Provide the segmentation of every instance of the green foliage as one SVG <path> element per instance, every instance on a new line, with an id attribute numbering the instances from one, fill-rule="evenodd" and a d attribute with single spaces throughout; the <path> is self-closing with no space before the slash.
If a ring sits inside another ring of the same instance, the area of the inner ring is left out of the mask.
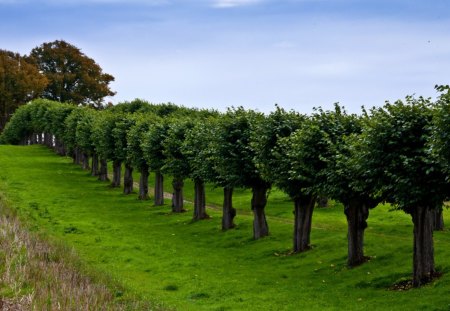
<path id="1" fill-rule="evenodd" d="M 433 155 L 443 166 L 447 176 L 447 181 L 450 182 L 450 88 L 447 84 L 446 86 L 436 86 L 436 89 L 441 92 L 440 97 L 433 112 L 432 131 L 432 135 L 430 143 L 430 148 Z"/>
<path id="2" fill-rule="evenodd" d="M 103 72 L 100 66 L 92 59 L 83 54 L 80 49 L 64 41 L 56 40 L 56 41 L 45 43 L 33 49 L 30 54 L 30 60 L 36 64 L 41 72 L 45 75 L 49 82 L 43 93 L 43 97 L 49 99 L 61 102 L 102 107 L 104 97 L 116 94 L 110 90 L 109 83 L 114 81 L 114 77 Z"/>
<path id="3" fill-rule="evenodd" d="M 410 213 L 417 206 L 433 208 L 440 208 L 446 196 L 447 185 L 442 166 L 431 156 L 428 141 L 431 135 L 432 105 L 428 99 L 407 97 L 406 102 L 398 101 L 393 104 L 387 103 L 383 108 L 372 108 L 370 118 L 364 124 L 363 130 L 358 142 L 355 162 L 365 180 L 374 185 L 375 194 L 389 202 L 394 203 L 396 207 Z"/>

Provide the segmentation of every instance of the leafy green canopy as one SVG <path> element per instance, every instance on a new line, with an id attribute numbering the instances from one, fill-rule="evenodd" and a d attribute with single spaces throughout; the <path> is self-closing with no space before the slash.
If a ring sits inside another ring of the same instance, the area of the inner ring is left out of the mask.
<path id="1" fill-rule="evenodd" d="M 432 106 L 428 99 L 407 97 L 406 102 L 398 101 L 393 104 L 387 103 L 383 108 L 372 108 L 370 118 L 364 124 L 363 131 L 357 142 L 358 153 L 354 153 L 355 159 L 355 164 L 369 183 L 374 185 L 374 194 L 391 203 L 395 204 L 397 208 L 410 214 L 416 206 L 434 208 L 440 208 L 447 194 L 448 185 L 445 181 L 442 165 L 431 156 L 428 142 L 431 136 Z"/>

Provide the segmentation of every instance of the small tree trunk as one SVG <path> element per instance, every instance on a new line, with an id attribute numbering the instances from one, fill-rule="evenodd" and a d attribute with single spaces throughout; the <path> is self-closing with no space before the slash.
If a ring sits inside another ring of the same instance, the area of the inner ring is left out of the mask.
<path id="1" fill-rule="evenodd" d="M 130 164 L 126 163 L 125 163 L 124 182 L 124 194 L 126 194 L 127 195 L 132 193 L 133 191 L 133 175 L 132 177 L 133 168 Z"/>
<path id="2" fill-rule="evenodd" d="M 311 195 L 305 195 L 294 200 L 294 216 L 295 214 L 294 227 L 293 250 L 296 253 L 303 252 L 310 249 L 310 237 L 312 220 L 312 216 L 314 208 L 315 202 L 315 197 Z"/>
<path id="3" fill-rule="evenodd" d="M 268 186 L 264 185 L 253 186 L 252 191 L 253 193 L 251 203 L 254 216 L 253 227 L 253 235 L 254 239 L 258 239 L 269 235 L 269 230 L 265 215 L 265 208 L 267 201 L 267 194 Z"/>
<path id="4" fill-rule="evenodd" d="M 105 159 L 100 159 L 100 170 L 98 179 L 102 181 L 109 181 L 108 175 L 107 172 L 107 160 Z"/>
<path id="5" fill-rule="evenodd" d="M 138 195 L 139 200 L 147 200 L 149 199 L 148 190 L 148 184 L 149 170 L 148 166 L 145 165 L 145 166 L 141 168 L 140 173 L 139 192 L 139 197 Z"/>
<path id="6" fill-rule="evenodd" d="M 89 163 L 89 155 L 87 153 L 83 153 L 82 156 L 82 166 L 83 170 L 90 170 Z"/>
<path id="7" fill-rule="evenodd" d="M 80 152 L 78 147 L 76 147 L 75 149 L 74 147 L 73 154 L 73 163 L 79 165 L 81 164 L 81 152 Z"/>
<path id="8" fill-rule="evenodd" d="M 155 206 L 159 206 L 164 205 L 164 192 L 163 179 L 163 175 L 159 170 L 155 172 L 155 179 L 154 198 L 154 202 Z"/>
<path id="9" fill-rule="evenodd" d="M 37 136 L 37 140 L 38 144 L 43 144 L 42 132 L 41 134 L 40 132 Z"/>
<path id="10" fill-rule="evenodd" d="M 444 221 L 443 216 L 442 209 L 434 209 L 432 212 L 432 222 L 433 230 L 436 231 L 443 231 L 444 229 Z"/>
<path id="11" fill-rule="evenodd" d="M 194 200 L 194 209 L 193 220 L 200 220 L 209 218 L 209 216 L 206 212 L 206 208 L 205 189 L 204 182 L 201 180 L 194 180 L 195 187 Z"/>
<path id="12" fill-rule="evenodd" d="M 53 146 L 52 139 L 52 135 L 46 132 L 42 135 L 44 135 L 44 143 L 46 146 L 51 148 Z"/>
<path id="13" fill-rule="evenodd" d="M 113 179 L 111 185 L 113 187 L 120 187 L 121 181 L 121 176 L 122 162 L 120 161 L 114 160 L 113 163 Z"/>
<path id="14" fill-rule="evenodd" d="M 367 227 L 367 220 L 369 213 L 369 209 L 368 205 L 359 200 L 354 199 L 349 201 L 345 206 L 344 211 L 347 219 L 348 229 L 348 258 L 347 262 L 349 267 L 354 267 L 359 265 L 363 263 L 366 259 L 364 255 L 363 243 L 364 241 L 364 231 Z"/>
<path id="15" fill-rule="evenodd" d="M 99 158 L 97 153 L 94 153 L 92 156 L 91 174 L 91 176 L 98 176 L 100 175 L 99 164 Z"/>
<path id="16" fill-rule="evenodd" d="M 224 196 L 223 209 L 222 226 L 222 230 L 227 230 L 235 227 L 233 220 L 236 215 L 236 209 L 233 208 L 232 203 L 233 188 L 229 187 L 224 187 Z"/>
<path id="17" fill-rule="evenodd" d="M 322 208 L 327 208 L 328 206 L 328 197 L 324 196 L 320 196 L 319 198 L 318 196 L 317 203 L 317 207 Z"/>
<path id="18" fill-rule="evenodd" d="M 432 224 L 432 217 L 433 211 L 426 207 L 418 206 L 411 213 L 412 219 L 414 226 L 414 241 L 413 264 L 413 286 L 418 287 L 430 281 L 435 274 L 434 257 L 433 235 Z"/>
<path id="19" fill-rule="evenodd" d="M 174 190 L 173 195 L 173 200 L 172 212 L 177 213 L 183 212 L 185 211 L 183 207 L 183 189 L 184 183 L 182 179 L 181 178 L 177 178 L 175 177 L 172 182 L 173 190 Z"/>

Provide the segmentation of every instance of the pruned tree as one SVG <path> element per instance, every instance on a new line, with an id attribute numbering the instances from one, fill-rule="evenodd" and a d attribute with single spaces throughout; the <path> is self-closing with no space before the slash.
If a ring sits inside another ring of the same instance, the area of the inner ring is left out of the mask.
<path id="1" fill-rule="evenodd" d="M 430 155 L 428 143 L 432 133 L 430 125 L 432 120 L 432 113 L 431 104 L 428 99 L 407 97 L 406 102 L 398 101 L 393 104 L 387 102 L 384 107 L 371 110 L 370 120 L 365 123 L 358 145 L 358 152 L 354 153 L 355 163 L 361 171 L 366 180 L 374 183 L 374 193 L 389 202 L 395 207 L 411 215 L 414 227 L 413 258 L 413 286 L 417 287 L 430 281 L 435 274 L 432 219 L 433 211 L 441 209 L 444 201 L 448 194 L 448 184 L 442 165 Z"/>

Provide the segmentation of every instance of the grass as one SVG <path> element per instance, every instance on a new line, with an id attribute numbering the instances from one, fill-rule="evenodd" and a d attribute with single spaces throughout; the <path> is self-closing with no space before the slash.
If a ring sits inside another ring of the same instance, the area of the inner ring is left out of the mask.
<path id="1" fill-rule="evenodd" d="M 221 232 L 221 211 L 208 209 L 211 219 L 192 223 L 192 206 L 187 204 L 188 213 L 170 214 L 170 205 L 155 208 L 150 201 L 138 201 L 135 195 L 124 196 L 121 189 L 110 188 L 107 182 L 100 182 L 71 163 L 70 159 L 54 155 L 51 151 L 39 146 L 0 146 L 0 190 L 29 229 L 73 248 L 86 266 L 95 272 L 121 284 L 123 291 L 115 294 L 136 296 L 141 300 L 181 310 L 391 310 L 448 310 L 450 306 L 448 295 L 450 288 L 450 236 L 447 230 L 435 233 L 435 257 L 438 270 L 444 273 L 440 279 L 422 288 L 401 292 L 388 290 L 392 284 L 411 277 L 412 264 L 412 224 L 409 216 L 399 211 L 388 212 L 389 206 L 380 206 L 371 211 L 366 232 L 365 251 L 373 259 L 359 267 L 350 270 L 346 266 L 346 224 L 342 206 L 335 204 L 332 208 L 316 209 L 313 217 L 312 250 L 299 255 L 289 255 L 292 236 L 292 205 L 283 194 L 276 190 L 272 191 L 267 208 L 270 236 L 257 241 L 252 240 L 252 218 L 249 214 L 249 191 L 236 191 L 234 205 L 238 208 L 237 229 Z M 221 205 L 221 189 L 207 190 L 207 201 Z M 192 187 L 186 182 L 185 197 L 190 200 Z M 449 214 L 444 211 L 445 221 L 450 224 Z"/>

